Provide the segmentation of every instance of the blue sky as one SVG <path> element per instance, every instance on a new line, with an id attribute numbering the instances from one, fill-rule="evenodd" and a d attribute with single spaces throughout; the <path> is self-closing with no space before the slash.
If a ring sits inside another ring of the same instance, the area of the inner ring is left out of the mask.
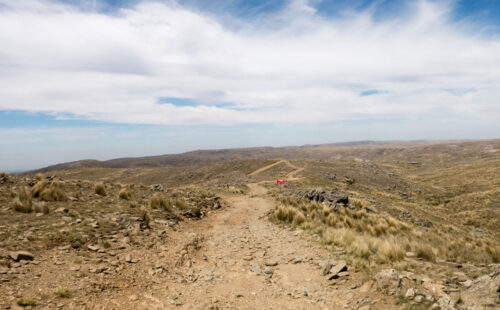
<path id="1" fill-rule="evenodd" d="M 336 1 L 304 0 L 255 1 L 231 0 L 208 1 L 72 0 L 0 0 L 0 170 L 16 171 L 85 158 L 105 159 L 181 152 L 189 150 L 269 145 L 280 146 L 359 140 L 465 139 L 500 138 L 500 1 L 487 0 L 469 1 L 396 1 L 340 0 Z"/>

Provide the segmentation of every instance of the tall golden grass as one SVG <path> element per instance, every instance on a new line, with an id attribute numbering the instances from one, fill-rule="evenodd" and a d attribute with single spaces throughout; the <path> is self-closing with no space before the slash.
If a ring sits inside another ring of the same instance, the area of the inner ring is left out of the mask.
<path id="1" fill-rule="evenodd" d="M 434 262 L 439 258 L 445 259 L 450 261 L 467 262 L 495 263 L 500 261 L 500 249 L 495 241 L 477 240 L 466 234 L 457 234 L 455 230 L 448 227 L 442 229 L 438 226 L 425 230 L 418 228 L 387 215 L 367 212 L 361 202 L 340 209 L 335 211 L 327 205 L 315 202 L 294 201 L 289 198 L 279 199 L 280 204 L 274 212 L 273 217 L 276 221 L 282 222 L 292 226 L 308 230 L 319 235 L 322 243 L 344 248 L 349 255 L 363 265 L 378 263 L 385 263 L 392 264 L 404 260 L 407 252 L 413 252 L 416 257 L 425 261 Z"/>

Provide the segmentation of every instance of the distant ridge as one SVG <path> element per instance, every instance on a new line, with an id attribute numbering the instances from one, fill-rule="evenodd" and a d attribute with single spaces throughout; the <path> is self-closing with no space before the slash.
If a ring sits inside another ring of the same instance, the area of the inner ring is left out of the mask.
<path id="1" fill-rule="evenodd" d="M 437 153 L 458 144 L 469 144 L 473 147 L 477 148 L 486 143 L 498 143 L 500 140 L 452 141 L 374 141 L 366 140 L 359 141 L 296 146 L 276 147 L 260 147 L 207 150 L 199 150 L 176 154 L 140 157 L 120 158 L 103 161 L 88 159 L 52 165 L 39 169 L 23 172 L 18 174 L 23 175 L 81 168 L 149 168 L 169 166 L 176 167 L 215 163 L 235 160 L 252 159 L 307 159 L 336 160 L 344 158 L 358 158 L 371 159 L 382 155 L 387 156 L 399 156 L 405 152 L 408 156 L 416 152 L 415 148 L 423 145 L 435 148 Z"/>

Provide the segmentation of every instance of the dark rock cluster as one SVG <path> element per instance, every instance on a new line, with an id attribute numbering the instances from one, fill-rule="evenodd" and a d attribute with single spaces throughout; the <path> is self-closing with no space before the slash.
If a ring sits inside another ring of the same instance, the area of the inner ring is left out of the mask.
<path id="1" fill-rule="evenodd" d="M 344 207 L 349 206 L 349 201 L 348 194 L 338 189 L 334 189 L 327 191 L 321 188 L 306 190 L 300 191 L 295 194 L 295 199 L 300 200 L 306 199 L 306 200 L 319 202 L 321 203 L 326 202 L 335 209 L 339 207 Z"/>

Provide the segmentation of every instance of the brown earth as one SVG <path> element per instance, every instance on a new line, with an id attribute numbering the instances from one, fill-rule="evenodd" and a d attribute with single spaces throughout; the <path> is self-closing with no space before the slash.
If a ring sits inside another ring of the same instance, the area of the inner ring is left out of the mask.
<path id="1" fill-rule="evenodd" d="M 21 297 L 34 299 L 40 309 L 64 308 L 71 309 L 317 309 L 356 309 L 369 305 L 370 309 L 396 309 L 394 299 L 368 289 L 370 283 L 362 273 L 350 269 L 348 275 L 338 280 L 330 280 L 320 273 L 319 261 L 335 258 L 331 253 L 311 240 L 310 235 L 286 229 L 268 222 L 267 215 L 274 206 L 274 202 L 266 197 L 267 190 L 259 184 L 249 184 L 250 192 L 246 195 L 228 195 L 224 197 L 230 206 L 223 210 L 212 213 L 200 221 L 180 223 L 174 230 L 157 225 L 140 237 L 141 241 L 134 244 L 120 240 L 109 249 L 76 251 L 66 246 L 37 256 L 33 262 L 21 263 L 0 287 L 1 305 L 7 309 L 11 306 L 15 308 Z M 54 297 L 53 290 L 59 287 L 67 288 L 71 293 L 69 298 Z"/>

